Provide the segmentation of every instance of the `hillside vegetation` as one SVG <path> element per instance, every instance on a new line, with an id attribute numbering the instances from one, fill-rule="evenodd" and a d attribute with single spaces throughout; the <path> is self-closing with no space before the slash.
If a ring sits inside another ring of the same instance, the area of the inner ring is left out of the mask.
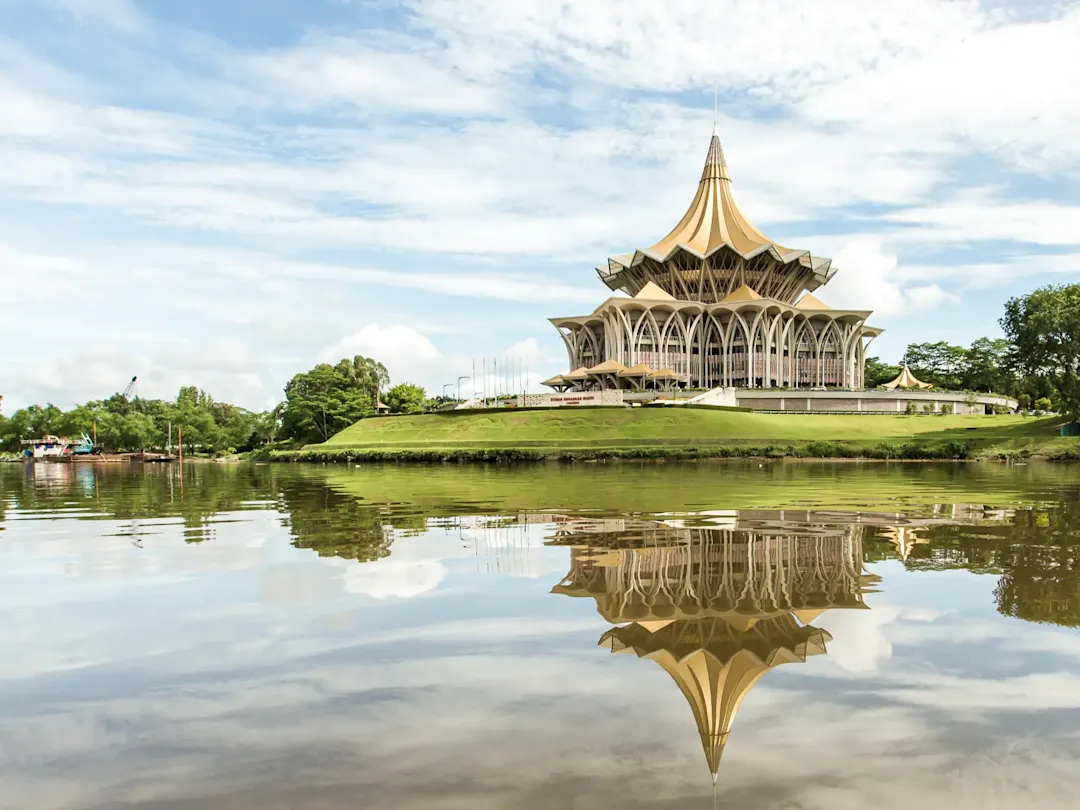
<path id="1" fill-rule="evenodd" d="M 739 448 L 754 448 L 753 455 L 803 455 L 808 445 L 822 446 L 829 443 L 852 450 L 836 455 L 856 455 L 858 447 L 885 444 L 900 446 L 944 446 L 974 448 L 984 454 L 1071 449 L 1076 441 L 1057 438 L 1061 419 L 1013 416 L 897 415 L 836 415 L 768 414 L 700 408 L 597 408 L 559 410 L 460 412 L 363 419 L 319 445 L 310 445 L 306 450 L 324 453 L 356 451 L 409 454 L 413 451 L 441 451 L 526 450 L 536 452 L 588 451 L 598 455 L 653 451 L 648 454 L 720 451 L 722 455 L 738 454 Z M 966 457 L 971 453 L 956 450 L 944 455 Z"/>

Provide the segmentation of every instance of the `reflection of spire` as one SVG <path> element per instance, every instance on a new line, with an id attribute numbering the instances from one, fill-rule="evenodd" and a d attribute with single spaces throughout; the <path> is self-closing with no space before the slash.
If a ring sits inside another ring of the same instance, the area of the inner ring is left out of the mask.
<path id="1" fill-rule="evenodd" d="M 808 657 L 825 654 L 831 635 L 808 624 L 824 611 L 836 608 L 866 609 L 862 596 L 878 578 L 864 571 L 861 539 L 864 527 L 852 524 L 823 533 L 820 526 L 786 534 L 735 528 L 687 528 L 642 521 L 616 528 L 609 520 L 591 525 L 581 520 L 575 526 L 562 525 L 551 543 L 571 546 L 571 569 L 552 592 L 595 599 L 599 614 L 616 626 L 603 634 L 599 645 L 655 661 L 674 679 L 691 707 L 714 784 L 726 742 L 741 702 L 765 672 L 783 663 L 805 662 Z"/>
<path id="2" fill-rule="evenodd" d="M 697 619 L 672 622 L 653 632 L 637 623 L 615 628 L 605 633 L 599 643 L 615 652 L 630 652 L 658 663 L 674 680 L 691 706 L 710 771 L 715 778 L 733 721 L 744 697 L 764 673 L 780 664 L 805 661 L 808 656 L 826 654 L 825 644 L 832 639 L 826 631 L 799 624 L 792 614 L 758 620 L 748 630 L 740 631 L 722 619 Z"/>

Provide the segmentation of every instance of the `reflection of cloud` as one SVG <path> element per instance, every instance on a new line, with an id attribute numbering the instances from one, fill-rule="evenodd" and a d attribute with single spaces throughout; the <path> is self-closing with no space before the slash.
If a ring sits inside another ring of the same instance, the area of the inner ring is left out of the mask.
<path id="1" fill-rule="evenodd" d="M 391 558 L 370 563 L 358 564 L 354 561 L 337 559 L 330 561 L 344 568 L 343 578 L 345 590 L 350 593 L 366 595 L 378 599 L 384 599 L 389 597 L 410 598 L 435 590 L 443 581 L 448 573 L 445 567 L 438 559 L 397 562 Z"/>
<path id="2" fill-rule="evenodd" d="M 881 663 L 890 659 L 893 651 L 892 645 L 886 636 L 885 627 L 895 622 L 900 615 L 900 609 L 886 605 L 863 611 L 839 610 L 828 611 L 813 621 L 813 625 L 829 631 L 834 638 L 827 646 L 829 659 L 845 670 L 852 673 L 868 673 L 876 671 Z"/>

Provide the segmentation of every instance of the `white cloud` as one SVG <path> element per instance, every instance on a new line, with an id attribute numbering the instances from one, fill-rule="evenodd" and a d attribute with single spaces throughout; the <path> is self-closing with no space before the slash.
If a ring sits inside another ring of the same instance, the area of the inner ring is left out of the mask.
<path id="1" fill-rule="evenodd" d="M 252 72 L 260 87 L 287 94 L 291 105 L 310 106 L 340 103 L 356 105 L 364 116 L 378 117 L 403 110 L 462 115 L 492 114 L 504 105 L 490 86 L 467 80 L 439 62 L 439 53 L 434 46 L 419 47 L 420 41 L 391 36 L 377 48 L 370 45 L 380 38 L 370 33 L 362 41 L 346 38 L 312 34 L 296 47 L 250 56 L 239 65 Z"/>
<path id="2" fill-rule="evenodd" d="M 829 631 L 833 639 L 827 646 L 829 659 L 847 672 L 859 674 L 875 672 L 881 665 L 892 657 L 893 648 L 885 629 L 900 619 L 901 611 L 894 606 L 879 605 L 870 610 L 861 611 L 849 610 L 835 610 L 827 611 L 812 622 L 813 626 Z"/>
<path id="3" fill-rule="evenodd" d="M 659 7 L 647 0 L 590 4 L 528 0 L 505 7 L 480 0 L 411 0 L 404 21 L 387 15 L 387 28 L 357 28 L 350 14 L 321 29 L 307 17 L 288 17 L 276 42 L 189 30 L 127 0 L 52 0 L 44 10 L 2 0 L 13 12 L 10 39 L 0 39 L 1 275 L 0 303 L 9 308 L 49 285 L 63 284 L 88 312 L 132 312 L 155 301 L 154 329 L 169 343 L 195 336 L 242 349 L 251 360 L 228 388 L 257 407 L 323 348 L 365 323 L 432 323 L 418 332 L 473 331 L 471 354 L 489 355 L 524 338 L 518 306 L 540 334 L 544 317 L 596 306 L 606 294 L 591 270 L 608 255 L 647 245 L 667 231 L 690 200 L 706 146 L 712 80 L 722 87 L 720 125 L 738 198 L 751 219 L 780 242 L 834 257 L 841 273 L 819 295 L 831 305 L 873 310 L 883 318 L 957 301 L 998 306 L 986 288 L 1022 278 L 1076 272 L 1080 216 L 1068 182 L 1080 169 L 1080 113 L 1072 98 L 1080 67 L 1069 44 L 1080 35 L 1080 4 L 918 1 L 868 4 L 853 0 L 724 0 L 707 6 L 682 0 Z M 55 317 L 58 327 L 17 358 L 0 358 L 10 403 L 43 395 L 20 364 L 49 369 L 65 391 L 84 362 L 97 388 L 120 367 L 136 362 L 183 373 L 186 362 L 145 341 L 132 348 L 133 327 L 98 319 L 94 346 L 74 346 L 79 318 Z M 144 75 L 156 77 L 153 97 L 142 91 Z M 15 327 L 0 325 L 0 340 L 17 339 Z M 886 339 L 909 339 L 898 322 Z M 553 331 L 540 354 L 559 350 Z M 454 305 L 436 308 L 437 296 L 454 296 Z"/>
<path id="4" fill-rule="evenodd" d="M 832 306 L 839 308 L 870 309 L 880 316 L 893 316 L 910 309 L 933 308 L 944 301 L 952 300 L 952 295 L 935 284 L 907 286 L 903 283 L 897 256 L 886 251 L 881 241 L 869 238 L 851 241 L 838 251 L 833 261 L 839 269 L 837 275 L 820 296 Z"/>

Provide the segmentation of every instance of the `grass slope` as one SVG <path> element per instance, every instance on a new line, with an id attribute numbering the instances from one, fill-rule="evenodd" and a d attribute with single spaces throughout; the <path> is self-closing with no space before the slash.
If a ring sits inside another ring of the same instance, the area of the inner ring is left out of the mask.
<path id="1" fill-rule="evenodd" d="M 639 408 L 635 409 L 579 409 L 450 413 L 364 419 L 339 433 L 323 444 L 310 446 L 308 450 L 331 451 L 501 450 L 600 451 L 693 448 L 781 447 L 803 445 L 813 442 L 924 444 L 959 442 L 993 453 L 1020 450 L 1079 443 L 1057 438 L 1060 420 L 1027 418 L 1018 416 L 930 416 L 837 414 L 833 415 L 769 414 L 690 408 Z"/>
<path id="2" fill-rule="evenodd" d="M 934 504 L 976 503 L 1001 508 L 1025 504 L 1075 499 L 1080 495 L 1080 472 L 1074 466 L 1034 462 L 1026 466 L 938 463 L 899 465 L 854 462 L 731 460 L 705 463 L 679 464 L 470 465 L 430 466 L 372 464 L 302 468 L 298 473 L 374 505 L 384 505 L 389 521 L 416 514 L 418 504 L 427 515 L 444 516 L 518 510 L 559 511 L 586 510 L 594 517 L 663 512 L 761 508 L 902 512 L 910 515 L 927 513 Z"/>

